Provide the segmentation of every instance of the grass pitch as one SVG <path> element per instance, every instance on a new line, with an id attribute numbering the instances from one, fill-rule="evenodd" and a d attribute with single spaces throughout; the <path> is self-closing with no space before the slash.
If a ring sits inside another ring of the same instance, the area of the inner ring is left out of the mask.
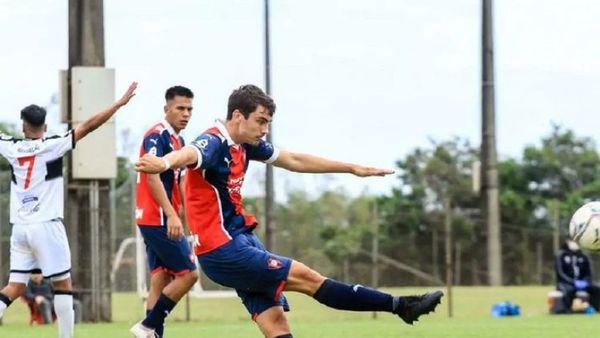
<path id="1" fill-rule="evenodd" d="M 382 312 L 374 319 L 371 313 L 358 313 L 338 311 L 326 308 L 308 297 L 293 293 L 287 293 L 292 308 L 289 317 L 294 337 L 352 338 L 367 337 L 371 338 L 404 337 L 440 337 L 449 338 L 512 337 L 534 338 L 596 337 L 600 331 L 600 315 L 551 316 L 547 314 L 546 294 L 552 287 L 459 287 L 453 289 L 453 318 L 448 318 L 448 298 L 444 298 L 436 313 L 424 317 L 414 326 L 405 325 L 399 318 Z M 171 338 L 204 337 L 243 338 L 262 337 L 237 298 L 224 299 L 191 299 L 190 304 L 190 322 L 186 321 L 185 300 L 181 302 L 168 319 L 165 337 Z M 142 301 L 135 294 L 113 294 L 113 323 L 101 324 L 81 324 L 76 326 L 76 338 L 129 337 L 128 328 L 143 317 Z M 57 338 L 56 325 L 29 327 L 28 322 L 29 314 L 24 304 L 18 301 L 6 311 L 3 324 L 0 328 L 0 338 Z M 491 304 L 507 300 L 520 305 L 522 316 L 513 318 L 492 318 L 490 314 Z M 394 294 L 404 294 L 426 291 L 421 288 L 387 289 Z"/>

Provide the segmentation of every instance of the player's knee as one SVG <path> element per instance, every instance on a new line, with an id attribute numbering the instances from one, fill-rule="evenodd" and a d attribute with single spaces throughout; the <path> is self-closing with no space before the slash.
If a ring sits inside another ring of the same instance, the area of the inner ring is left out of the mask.
<path id="1" fill-rule="evenodd" d="M 53 277 L 51 278 L 53 285 L 55 289 L 60 290 L 71 291 L 72 289 L 72 285 L 70 275 L 71 274 L 67 273 L 62 275 Z"/>
<path id="2" fill-rule="evenodd" d="M 188 284 L 192 285 L 198 281 L 199 277 L 198 271 L 196 270 L 192 271 L 191 271 L 185 274 L 184 277 L 188 283 Z"/>
<path id="3" fill-rule="evenodd" d="M 9 284 L 3 289 L 2 289 L 1 293 L 11 300 L 13 300 L 19 297 L 25 293 L 26 285 L 26 284 L 19 283 L 15 282 L 9 282 Z"/>
<path id="4" fill-rule="evenodd" d="M 278 337 L 283 334 L 288 334 L 290 330 L 287 319 L 282 307 L 272 307 L 261 313 L 254 319 L 261 330 L 265 336 L 265 337 L 274 338 Z"/>
<path id="5" fill-rule="evenodd" d="M 151 277 L 150 282 L 152 287 L 156 289 L 161 290 L 172 281 L 173 277 L 169 274 L 163 271 L 162 271 L 152 274 Z"/>
<path id="6" fill-rule="evenodd" d="M 272 331 L 281 333 L 282 332 L 289 332 L 289 327 L 288 322 L 286 316 L 282 313 L 273 317 L 272 316 L 271 325 L 271 329 Z M 280 337 L 279 335 L 275 337 Z"/>

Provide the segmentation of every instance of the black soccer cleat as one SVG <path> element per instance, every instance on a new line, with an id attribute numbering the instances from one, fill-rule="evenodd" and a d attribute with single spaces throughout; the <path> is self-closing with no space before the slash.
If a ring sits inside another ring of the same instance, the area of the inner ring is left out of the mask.
<path id="1" fill-rule="evenodd" d="M 402 296 L 400 297 L 404 302 L 403 306 L 399 309 L 395 309 L 393 313 L 399 316 L 405 323 L 412 325 L 421 316 L 435 311 L 436 306 L 441 303 L 441 299 L 443 296 L 443 291 L 436 291 L 431 293 L 427 293 L 419 296 Z"/>

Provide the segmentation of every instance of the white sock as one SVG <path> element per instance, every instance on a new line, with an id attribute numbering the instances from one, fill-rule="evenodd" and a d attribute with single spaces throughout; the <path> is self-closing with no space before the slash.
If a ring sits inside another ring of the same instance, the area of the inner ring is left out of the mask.
<path id="1" fill-rule="evenodd" d="M 7 306 L 4 302 L 0 301 L 0 320 L 3 316 L 3 314 L 5 310 L 7 307 Z"/>
<path id="2" fill-rule="evenodd" d="M 59 338 L 72 338 L 74 331 L 74 322 L 73 299 L 73 295 L 57 294 L 54 297 L 54 308 L 57 318 L 58 325 L 59 331 Z"/>

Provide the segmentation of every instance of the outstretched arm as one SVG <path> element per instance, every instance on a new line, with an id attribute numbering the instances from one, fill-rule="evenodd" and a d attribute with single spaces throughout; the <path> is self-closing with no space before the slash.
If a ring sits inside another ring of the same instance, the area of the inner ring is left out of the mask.
<path id="1" fill-rule="evenodd" d="M 198 162 L 198 152 L 191 146 L 187 146 L 179 150 L 173 151 L 162 157 L 157 157 L 151 154 L 146 154 L 135 163 L 135 170 L 141 172 L 153 174 L 161 173 L 169 169 L 190 165 Z"/>
<path id="2" fill-rule="evenodd" d="M 306 154 L 281 151 L 277 159 L 271 164 L 291 171 L 305 173 L 350 173 L 360 177 L 375 176 L 384 176 L 395 172 L 392 170 L 375 168 L 373 167 L 367 167 L 355 164 L 340 162 Z"/>
<path id="3" fill-rule="evenodd" d="M 135 96 L 135 90 L 137 87 L 137 82 L 133 82 L 123 96 L 118 100 L 110 106 L 104 110 L 97 113 L 88 119 L 76 128 L 74 132 L 74 136 L 76 142 L 83 138 L 88 134 L 98 128 L 114 115 L 118 110 L 118 109 L 127 104 L 132 97 Z"/>

